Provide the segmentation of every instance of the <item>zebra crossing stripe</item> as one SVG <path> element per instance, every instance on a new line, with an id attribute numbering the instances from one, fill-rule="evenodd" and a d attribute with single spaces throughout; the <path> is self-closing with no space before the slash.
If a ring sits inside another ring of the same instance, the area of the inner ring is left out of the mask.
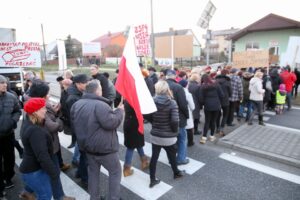
<path id="1" fill-rule="evenodd" d="M 235 156 L 225 153 L 223 153 L 219 156 L 220 158 L 239 165 L 252 169 L 256 170 L 269 175 L 279 178 L 298 184 L 300 184 L 300 176 L 295 175 L 287 172 L 270 167 L 251 161 Z"/>
<path id="2" fill-rule="evenodd" d="M 124 178 L 122 175 L 121 184 L 123 186 L 144 199 L 149 200 L 153 200 L 157 199 L 163 195 L 167 192 L 172 189 L 172 186 L 171 186 L 167 184 L 162 181 L 156 186 L 152 188 L 149 188 L 150 178 L 148 174 L 136 168 L 132 167 L 134 171 L 134 175 Z M 67 146 L 69 145 L 71 140 L 71 136 L 66 135 L 60 132 L 59 136 L 61 145 L 69 151 L 73 153 L 73 148 L 68 150 Z M 108 176 L 108 171 L 102 167 L 101 172 Z M 124 164 L 123 161 L 120 161 L 122 166 Z"/>
<path id="3" fill-rule="evenodd" d="M 187 174 L 191 174 L 190 175 L 194 173 L 205 165 L 205 164 L 199 161 L 189 158 L 189 163 L 185 165 L 181 165 L 177 167 L 181 170 L 185 170 Z M 167 155 L 165 151 L 161 151 L 160 154 L 158 161 L 167 165 L 170 165 L 168 159 Z M 145 146 L 143 147 L 145 154 L 149 157 L 151 157 L 152 153 L 152 148 L 151 144 L 145 141 Z M 118 131 L 119 142 L 122 146 L 124 143 L 124 135 L 123 133 Z"/>
<path id="4" fill-rule="evenodd" d="M 66 174 L 62 172 L 60 173 L 60 177 L 63 187 L 63 189 L 65 193 L 67 196 L 71 196 L 76 197 L 76 199 L 82 200 L 86 200 L 90 199 L 90 197 L 88 193 L 83 189 L 75 182 L 66 175 Z M 15 163 L 19 166 L 20 166 L 21 160 L 18 154 L 15 154 Z"/>

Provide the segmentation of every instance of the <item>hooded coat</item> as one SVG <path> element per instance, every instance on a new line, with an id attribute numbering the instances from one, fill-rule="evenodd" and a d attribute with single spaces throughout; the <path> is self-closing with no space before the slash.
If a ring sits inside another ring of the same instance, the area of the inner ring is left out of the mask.
<path id="1" fill-rule="evenodd" d="M 243 101 L 249 101 L 250 97 L 250 92 L 249 87 L 250 81 L 253 77 L 253 74 L 248 72 L 245 72 L 243 75 L 242 81 L 243 87 Z"/>
<path id="2" fill-rule="evenodd" d="M 250 95 L 250 100 L 257 101 L 263 101 L 263 99 L 265 91 L 263 88 L 262 81 L 262 79 L 255 77 L 253 77 L 250 81 L 249 87 Z"/>

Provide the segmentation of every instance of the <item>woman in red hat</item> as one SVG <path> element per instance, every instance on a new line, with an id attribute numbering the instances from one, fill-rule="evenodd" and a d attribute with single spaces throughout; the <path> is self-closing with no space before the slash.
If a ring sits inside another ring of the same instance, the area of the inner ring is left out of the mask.
<path id="1" fill-rule="evenodd" d="M 46 110 L 46 100 L 43 98 L 30 98 L 24 106 L 24 110 L 27 114 L 26 118 L 23 122 L 21 130 L 21 136 L 22 142 L 24 146 L 24 154 L 23 159 L 20 165 L 20 171 L 22 174 L 22 178 L 25 184 L 25 191 L 21 193 L 20 197 L 23 199 L 35 199 L 31 192 L 35 193 L 38 200 L 51 200 L 52 194 L 51 184 L 50 179 L 59 179 L 59 171 L 55 165 L 52 158 L 53 154 L 53 148 L 51 135 L 43 128 L 45 118 Z"/>

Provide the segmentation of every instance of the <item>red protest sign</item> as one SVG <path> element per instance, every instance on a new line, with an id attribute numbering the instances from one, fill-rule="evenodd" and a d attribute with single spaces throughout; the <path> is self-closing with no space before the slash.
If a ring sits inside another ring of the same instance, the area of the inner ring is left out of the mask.
<path id="1" fill-rule="evenodd" d="M 149 56 L 150 54 L 150 50 L 149 39 L 150 37 L 148 33 L 148 26 L 145 24 L 141 24 L 143 25 L 135 26 L 134 29 L 135 36 L 134 38 L 136 49 L 137 56 Z"/>

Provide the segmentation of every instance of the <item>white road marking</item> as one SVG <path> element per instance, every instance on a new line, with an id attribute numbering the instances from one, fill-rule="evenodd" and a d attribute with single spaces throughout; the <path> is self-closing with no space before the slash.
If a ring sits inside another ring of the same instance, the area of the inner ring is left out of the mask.
<path id="1" fill-rule="evenodd" d="M 265 111 L 264 114 L 273 115 L 273 116 L 277 114 L 276 113 L 271 111 Z"/>
<path id="2" fill-rule="evenodd" d="M 275 177 L 279 178 L 298 184 L 300 184 L 300 176 L 296 175 L 280 170 L 270 167 L 251 161 L 235 156 L 229 154 L 223 153 L 219 156 L 222 159 L 226 160 L 245 167 L 256 170 Z"/>
<path id="3" fill-rule="evenodd" d="M 204 166 L 205 164 L 199 161 L 189 158 L 189 163 L 185 165 L 181 165 L 177 167 L 181 170 L 185 170 L 186 173 L 191 175 Z M 166 152 L 163 149 L 160 153 L 160 155 L 158 161 L 163 163 L 167 165 L 170 165 L 168 159 Z M 145 141 L 145 146 L 143 147 L 145 154 L 149 157 L 151 157 L 152 153 L 152 145 L 149 143 Z M 124 143 L 124 135 L 123 133 L 118 131 L 119 142 L 122 146 Z"/>
<path id="4" fill-rule="evenodd" d="M 90 198 L 89 194 L 83 189 L 75 182 L 66 175 L 65 173 L 61 172 L 60 174 L 60 178 L 62 183 L 63 189 L 66 195 L 68 196 L 72 196 L 76 198 L 76 199 L 83 200 L 89 200 Z M 19 166 L 22 160 L 20 159 L 18 154 L 15 154 L 15 161 L 18 166 Z"/>
<path id="5" fill-rule="evenodd" d="M 271 118 L 270 117 L 264 116 L 263 119 L 263 121 L 267 121 Z M 256 116 L 258 115 L 254 116 L 254 119 L 258 120 L 258 116 Z"/>
<path id="6" fill-rule="evenodd" d="M 149 200 L 153 200 L 157 199 L 163 195 L 167 192 L 172 189 L 172 186 L 171 186 L 167 184 L 162 181 L 159 184 L 152 188 L 149 188 L 150 178 L 150 176 L 146 173 L 136 168 L 132 167 L 134 171 L 134 175 L 125 178 L 122 176 L 121 184 L 125 187 L 130 190 L 144 199 Z M 59 136 L 61 145 L 71 152 L 73 153 L 73 148 L 71 149 L 67 149 L 67 146 L 70 144 L 71 140 L 71 136 L 65 135 L 64 133 L 60 133 Z M 106 175 L 108 175 L 108 171 L 106 170 L 102 167 L 100 171 Z M 123 166 L 123 161 L 120 161 Z"/>

